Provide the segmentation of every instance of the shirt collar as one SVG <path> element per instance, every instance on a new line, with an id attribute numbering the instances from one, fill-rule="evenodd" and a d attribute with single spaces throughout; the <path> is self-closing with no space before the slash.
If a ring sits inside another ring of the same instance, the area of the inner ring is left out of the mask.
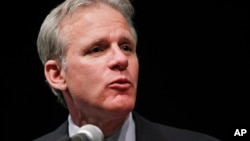
<path id="1" fill-rule="evenodd" d="M 109 141 L 135 141 L 135 125 L 134 121 L 132 117 L 132 112 L 131 114 L 130 112 L 129 117 L 124 123 L 121 129 L 115 133 L 115 134 L 108 138 L 106 139 Z M 68 125 L 69 135 L 71 137 L 77 133 L 77 131 L 81 128 L 79 127 L 75 124 L 74 123 L 72 120 L 70 114 L 68 117 L 69 127 Z"/>

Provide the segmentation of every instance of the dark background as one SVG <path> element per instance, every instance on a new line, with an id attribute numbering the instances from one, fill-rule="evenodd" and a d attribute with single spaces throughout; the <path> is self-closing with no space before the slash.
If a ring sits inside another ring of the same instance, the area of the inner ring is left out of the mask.
<path id="1" fill-rule="evenodd" d="M 187 2 L 159 2 L 153 3 L 134 0 L 135 10 L 135 25 L 137 29 L 139 38 L 138 45 L 138 55 L 140 59 L 140 72 L 137 103 L 135 110 L 152 121 L 181 128 L 184 128 L 206 133 L 225 141 L 234 140 L 240 141 L 249 137 L 250 128 L 249 113 L 249 94 L 250 66 L 249 59 L 250 55 L 249 38 L 249 6 L 245 3 L 229 1 L 225 2 L 201 2 L 197 3 Z M 2 62 L 1 76 L 2 98 L 1 126 L 3 133 L 3 138 L 27 140 L 31 140 L 53 130 L 67 118 L 67 112 L 61 106 L 56 103 L 56 99 L 45 82 L 43 74 L 43 68 L 36 51 L 36 39 L 41 23 L 50 10 L 63 0 L 44 0 L 28 2 L 21 1 L 3 5 L 11 10 L 2 14 L 3 41 L 1 50 Z M 242 128 L 249 129 L 246 137 L 233 137 L 234 131 Z"/>

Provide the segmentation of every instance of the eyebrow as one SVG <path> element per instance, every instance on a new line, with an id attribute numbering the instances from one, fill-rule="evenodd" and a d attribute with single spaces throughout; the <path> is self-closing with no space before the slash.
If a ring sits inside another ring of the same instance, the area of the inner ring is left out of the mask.
<path id="1" fill-rule="evenodd" d="M 133 36 L 129 37 L 128 35 L 122 35 L 122 36 L 118 38 L 118 44 L 126 42 L 124 43 L 131 43 L 134 47 L 136 45 L 135 40 L 131 37 Z M 105 36 L 105 37 L 98 38 L 93 41 L 92 43 L 96 44 L 100 43 L 104 43 L 105 41 L 109 41 L 109 38 Z"/>

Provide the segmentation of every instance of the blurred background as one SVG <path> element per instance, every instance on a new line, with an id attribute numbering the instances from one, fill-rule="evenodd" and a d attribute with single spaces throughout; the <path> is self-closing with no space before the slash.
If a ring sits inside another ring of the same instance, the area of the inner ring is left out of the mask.
<path id="1" fill-rule="evenodd" d="M 134 19 L 139 39 L 137 48 L 140 64 L 140 71 L 138 93 L 138 98 L 135 110 L 150 120 L 159 123 L 206 133 L 225 141 L 239 141 L 247 138 L 233 136 L 236 129 L 246 128 L 250 133 L 249 108 L 249 87 L 250 73 L 249 20 L 249 6 L 245 3 L 229 1 L 225 2 L 163 2 L 152 3 L 133 0 L 136 15 Z M 52 8 L 59 4 L 63 0 L 45 0 L 41 1 L 21 1 L 5 4 L 9 10 L 2 12 L 3 35 L 2 54 L 3 59 L 1 84 L 3 98 L 1 127 L 4 132 L 3 138 L 13 139 L 18 138 L 28 141 L 53 130 L 67 118 L 68 114 L 56 101 L 56 97 L 52 93 L 46 83 L 43 74 L 43 67 L 38 57 L 36 49 L 36 39 L 41 23 Z"/>

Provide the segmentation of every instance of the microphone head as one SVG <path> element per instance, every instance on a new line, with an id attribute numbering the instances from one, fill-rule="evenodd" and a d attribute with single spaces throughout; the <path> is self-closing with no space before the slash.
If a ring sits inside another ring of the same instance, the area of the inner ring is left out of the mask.
<path id="1" fill-rule="evenodd" d="M 89 141 L 103 141 L 104 137 L 103 133 L 102 133 L 101 129 L 94 125 L 90 124 L 85 124 L 87 125 L 82 126 L 78 132 L 78 134 L 85 134 L 87 137 Z"/>

